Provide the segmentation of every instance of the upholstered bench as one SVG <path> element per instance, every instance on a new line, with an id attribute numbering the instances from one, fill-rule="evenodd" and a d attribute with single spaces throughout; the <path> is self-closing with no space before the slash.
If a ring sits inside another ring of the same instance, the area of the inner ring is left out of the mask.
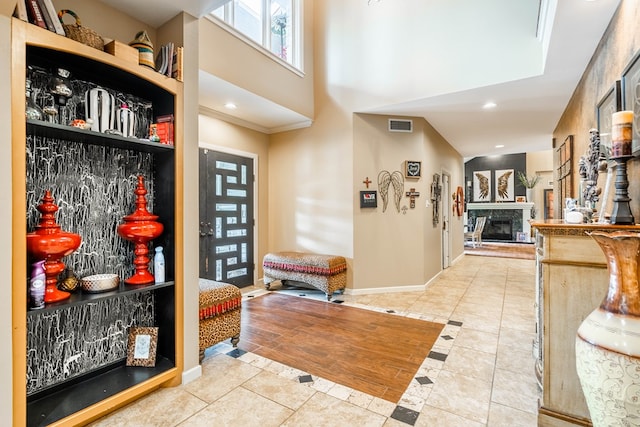
<path id="1" fill-rule="evenodd" d="M 204 357 L 204 351 L 208 348 L 231 337 L 231 343 L 235 348 L 239 341 L 241 325 L 241 304 L 242 296 L 239 288 L 234 285 L 200 278 L 199 283 L 199 353 L 201 362 Z"/>
<path id="2" fill-rule="evenodd" d="M 270 289 L 270 283 L 275 280 L 299 282 L 302 286 L 307 285 L 325 292 L 329 301 L 335 291 L 344 290 L 346 286 L 346 274 L 347 266 L 345 258 L 341 256 L 315 254 L 299 252 L 276 252 L 265 254 L 263 261 L 264 281 L 266 288 Z"/>

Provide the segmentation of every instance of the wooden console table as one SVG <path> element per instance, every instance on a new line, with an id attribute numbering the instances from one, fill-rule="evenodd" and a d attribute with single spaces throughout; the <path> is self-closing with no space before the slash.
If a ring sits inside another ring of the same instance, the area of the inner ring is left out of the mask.
<path id="1" fill-rule="evenodd" d="M 531 228 L 536 230 L 536 329 L 537 335 L 534 344 L 534 352 L 537 357 L 536 372 L 543 393 L 539 408 L 538 426 L 592 426 L 590 418 L 575 366 L 575 338 L 578 327 L 585 317 L 601 303 L 606 294 L 608 283 L 608 275 L 605 257 L 597 243 L 587 234 L 593 231 L 609 232 L 623 230 L 640 232 L 640 226 L 622 226 L 598 224 L 566 224 L 559 220 L 531 221 Z"/>

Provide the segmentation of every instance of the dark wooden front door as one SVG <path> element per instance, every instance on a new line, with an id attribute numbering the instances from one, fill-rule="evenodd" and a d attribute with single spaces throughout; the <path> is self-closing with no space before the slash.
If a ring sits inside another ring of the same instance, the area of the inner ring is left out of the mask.
<path id="1" fill-rule="evenodd" d="M 254 285 L 253 233 L 254 225 L 253 190 L 254 186 L 253 159 L 202 148 L 199 151 L 199 193 L 200 277 L 233 284 L 240 287 Z"/>

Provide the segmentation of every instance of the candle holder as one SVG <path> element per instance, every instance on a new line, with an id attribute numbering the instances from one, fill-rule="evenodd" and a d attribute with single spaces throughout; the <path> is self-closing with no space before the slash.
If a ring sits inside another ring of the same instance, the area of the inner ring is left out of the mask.
<path id="1" fill-rule="evenodd" d="M 629 183 L 627 173 L 627 162 L 632 156 L 620 156 L 612 159 L 616 162 L 616 176 L 614 185 L 615 189 L 615 193 L 613 199 L 613 207 L 610 221 L 611 224 L 630 225 L 636 224 L 632 212 L 631 211 L 629 202 L 631 200 L 628 196 L 628 189 Z"/>
<path id="2" fill-rule="evenodd" d="M 144 176 L 138 176 L 138 183 L 134 192 L 137 196 L 136 201 L 136 210 L 131 214 L 124 217 L 125 223 L 118 226 L 117 231 L 120 236 L 135 243 L 134 252 L 135 256 L 134 260 L 135 272 L 131 277 L 125 280 L 125 283 L 133 285 L 144 285 L 154 283 L 154 277 L 148 270 L 148 265 L 150 261 L 148 257 L 148 242 L 158 237 L 163 232 L 163 225 L 155 220 L 159 217 L 149 212 L 146 207 L 147 201 L 145 196 L 147 192 L 144 186 Z"/>
<path id="3" fill-rule="evenodd" d="M 27 250 L 36 260 L 45 260 L 44 269 L 46 277 L 44 303 L 50 303 L 64 300 L 70 297 L 70 293 L 57 289 L 58 276 L 65 268 L 65 264 L 60 261 L 61 258 L 72 253 L 80 246 L 81 238 L 78 234 L 62 231 L 60 226 L 55 221 L 55 212 L 60 208 L 56 205 L 50 191 L 46 190 L 42 203 L 36 208 L 42 215 L 36 231 L 27 234 Z"/>
<path id="4" fill-rule="evenodd" d="M 612 154 L 611 158 L 616 162 L 616 177 L 614 185 L 615 191 L 613 202 L 613 208 L 611 216 L 611 224 L 629 225 L 636 224 L 629 205 L 628 188 L 629 184 L 626 165 L 629 159 L 632 158 L 632 135 L 633 111 L 620 111 L 612 114 L 612 128 L 611 132 L 612 144 Z"/>

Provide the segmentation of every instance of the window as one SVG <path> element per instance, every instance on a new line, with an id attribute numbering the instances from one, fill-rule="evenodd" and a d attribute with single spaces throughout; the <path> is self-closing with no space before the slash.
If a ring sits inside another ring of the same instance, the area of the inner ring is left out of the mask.
<path id="1" fill-rule="evenodd" d="M 252 41 L 266 49 L 274 55 L 289 64 L 299 69 L 301 68 L 299 14 L 301 0 L 222 0 L 222 4 L 212 11 L 210 15 L 230 26 Z"/>

